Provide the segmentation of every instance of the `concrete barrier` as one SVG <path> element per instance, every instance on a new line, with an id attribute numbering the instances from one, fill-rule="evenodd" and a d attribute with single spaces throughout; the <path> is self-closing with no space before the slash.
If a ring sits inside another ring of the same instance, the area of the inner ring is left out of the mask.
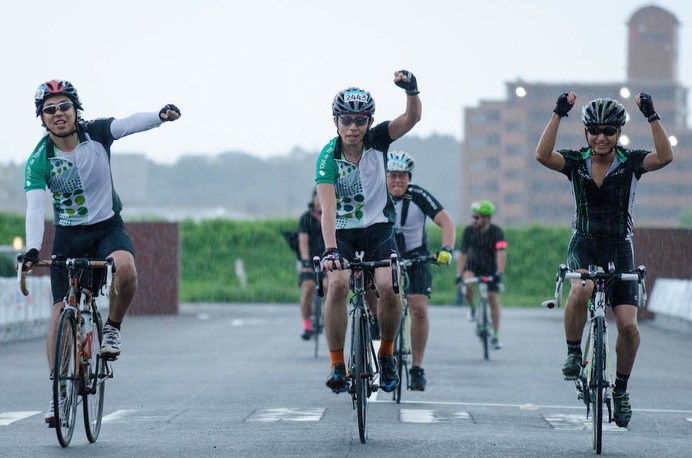
<path id="1" fill-rule="evenodd" d="M 51 314 L 52 296 L 49 276 L 28 276 L 27 281 L 27 286 L 30 292 L 29 296 L 25 297 L 20 291 L 15 278 L 0 277 L 0 343 L 37 338 L 46 335 Z"/>
<path id="2" fill-rule="evenodd" d="M 664 326 L 676 330 L 686 332 L 692 331 L 692 280 L 659 278 L 656 282 L 649 297 L 648 306 L 648 310 L 655 313 L 655 321 Z"/>

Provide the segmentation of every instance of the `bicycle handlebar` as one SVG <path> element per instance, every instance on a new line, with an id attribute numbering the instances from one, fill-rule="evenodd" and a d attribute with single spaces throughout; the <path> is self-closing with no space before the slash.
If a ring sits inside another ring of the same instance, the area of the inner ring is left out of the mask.
<path id="1" fill-rule="evenodd" d="M 477 283 L 489 283 L 495 281 L 497 278 L 494 276 L 475 276 L 477 277 L 462 278 L 462 285 Z"/>
<path id="2" fill-rule="evenodd" d="M 437 262 L 436 256 L 432 255 L 422 255 L 412 258 L 400 258 L 399 263 L 400 267 L 405 268 L 409 267 L 413 264 L 421 262 L 432 263 Z"/>
<path id="3" fill-rule="evenodd" d="M 556 278 L 556 286 L 554 298 L 544 301 L 541 305 L 550 309 L 561 306 L 562 290 L 564 279 L 572 280 L 570 279 L 582 280 L 582 285 L 585 285 L 586 281 L 618 279 L 624 281 L 637 281 L 639 285 L 639 302 L 638 306 L 643 306 L 646 302 L 646 267 L 641 265 L 635 270 L 631 272 L 616 273 L 614 265 L 611 261 L 608 265 L 608 272 L 604 272 L 602 268 L 594 266 L 589 266 L 589 272 L 584 272 L 570 271 L 565 264 L 560 264 Z"/>
<path id="4" fill-rule="evenodd" d="M 99 268 L 107 268 L 107 274 L 106 285 L 109 290 L 112 282 L 112 274 L 116 272 L 116 267 L 113 258 L 109 256 L 104 260 L 94 260 L 87 258 L 58 258 L 54 256 L 52 260 L 41 260 L 31 265 L 31 270 L 35 267 L 49 267 L 53 265 L 70 268 L 88 267 Z M 26 277 L 27 271 L 24 266 L 24 260 L 21 255 L 17 255 L 17 282 L 23 295 L 28 297 L 29 293 L 26 283 Z"/>
<path id="5" fill-rule="evenodd" d="M 346 261 L 342 262 L 342 270 L 358 269 L 365 270 L 373 270 L 382 267 L 391 267 L 392 273 L 392 284 L 395 294 L 399 294 L 398 268 L 397 270 L 398 258 L 397 254 L 392 254 L 389 261 L 368 261 L 364 262 L 360 261 L 350 262 Z M 317 291 L 319 297 L 323 297 L 324 293 L 322 285 L 322 269 L 320 257 L 316 255 L 313 259 L 313 269 L 316 275 Z"/>

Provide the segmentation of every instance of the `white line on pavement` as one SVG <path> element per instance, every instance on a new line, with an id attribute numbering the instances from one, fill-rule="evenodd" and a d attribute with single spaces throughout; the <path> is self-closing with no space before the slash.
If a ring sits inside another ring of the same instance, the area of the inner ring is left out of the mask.
<path id="1" fill-rule="evenodd" d="M 112 422 L 120 420 L 137 411 L 135 410 L 117 410 L 112 413 L 103 417 L 102 418 L 102 423 Z"/>
<path id="2" fill-rule="evenodd" d="M 19 411 L 17 412 L 0 412 L 0 426 L 6 426 L 11 424 L 16 421 L 21 420 L 40 413 L 39 411 Z"/>

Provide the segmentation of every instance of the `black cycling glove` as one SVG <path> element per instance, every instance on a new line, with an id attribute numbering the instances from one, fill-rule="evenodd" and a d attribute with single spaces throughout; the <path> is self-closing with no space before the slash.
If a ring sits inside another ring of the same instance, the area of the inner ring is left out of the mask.
<path id="1" fill-rule="evenodd" d="M 403 88 L 406 92 L 407 95 L 412 96 L 418 95 L 419 91 L 417 85 L 416 77 L 410 72 L 406 70 L 400 70 L 399 72 L 403 74 L 408 77 L 410 81 L 406 82 L 402 80 L 396 82 L 395 84 L 399 87 Z"/>
<path id="2" fill-rule="evenodd" d="M 24 263 L 30 262 L 33 264 L 31 265 L 35 264 L 40 261 L 39 260 L 39 253 L 37 249 L 33 248 L 23 254 L 23 255 L 20 256 Z"/>
<path id="3" fill-rule="evenodd" d="M 569 93 L 564 93 L 559 96 L 557 100 L 555 109 L 552 111 L 556 114 L 561 117 L 568 117 L 568 112 L 572 109 L 573 105 L 569 103 L 567 99 Z"/>
<path id="4" fill-rule="evenodd" d="M 654 108 L 653 103 L 651 96 L 642 92 L 640 95 L 640 103 L 639 108 L 640 110 L 648 120 L 650 123 L 661 118 L 658 116 Z"/>
<path id="5" fill-rule="evenodd" d="M 166 119 L 162 118 L 162 115 L 166 113 L 168 109 L 169 110 L 176 112 L 180 117 L 181 115 L 179 108 L 172 104 L 167 104 L 160 110 L 159 115 L 160 119 L 165 122 L 166 121 L 170 121 L 170 119 Z"/>
<path id="6" fill-rule="evenodd" d="M 326 250 L 325 251 L 322 256 L 322 262 L 323 266 L 326 262 L 330 261 L 334 262 L 338 262 L 342 265 L 343 265 L 343 261 L 340 255 L 338 248 L 330 248 Z"/>

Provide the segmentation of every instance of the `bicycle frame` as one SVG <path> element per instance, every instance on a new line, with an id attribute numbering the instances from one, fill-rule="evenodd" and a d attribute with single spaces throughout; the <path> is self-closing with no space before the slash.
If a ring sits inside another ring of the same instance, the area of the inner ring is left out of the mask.
<path id="1" fill-rule="evenodd" d="M 488 290 L 488 284 L 495 280 L 495 276 L 476 276 L 462 279 L 462 289 L 471 284 L 478 284 L 479 294 L 479 301 L 480 317 L 476 317 L 477 333 L 481 341 L 483 348 L 484 359 L 489 361 L 489 341 L 491 334 L 492 322 L 490 318 L 490 306 Z"/>

